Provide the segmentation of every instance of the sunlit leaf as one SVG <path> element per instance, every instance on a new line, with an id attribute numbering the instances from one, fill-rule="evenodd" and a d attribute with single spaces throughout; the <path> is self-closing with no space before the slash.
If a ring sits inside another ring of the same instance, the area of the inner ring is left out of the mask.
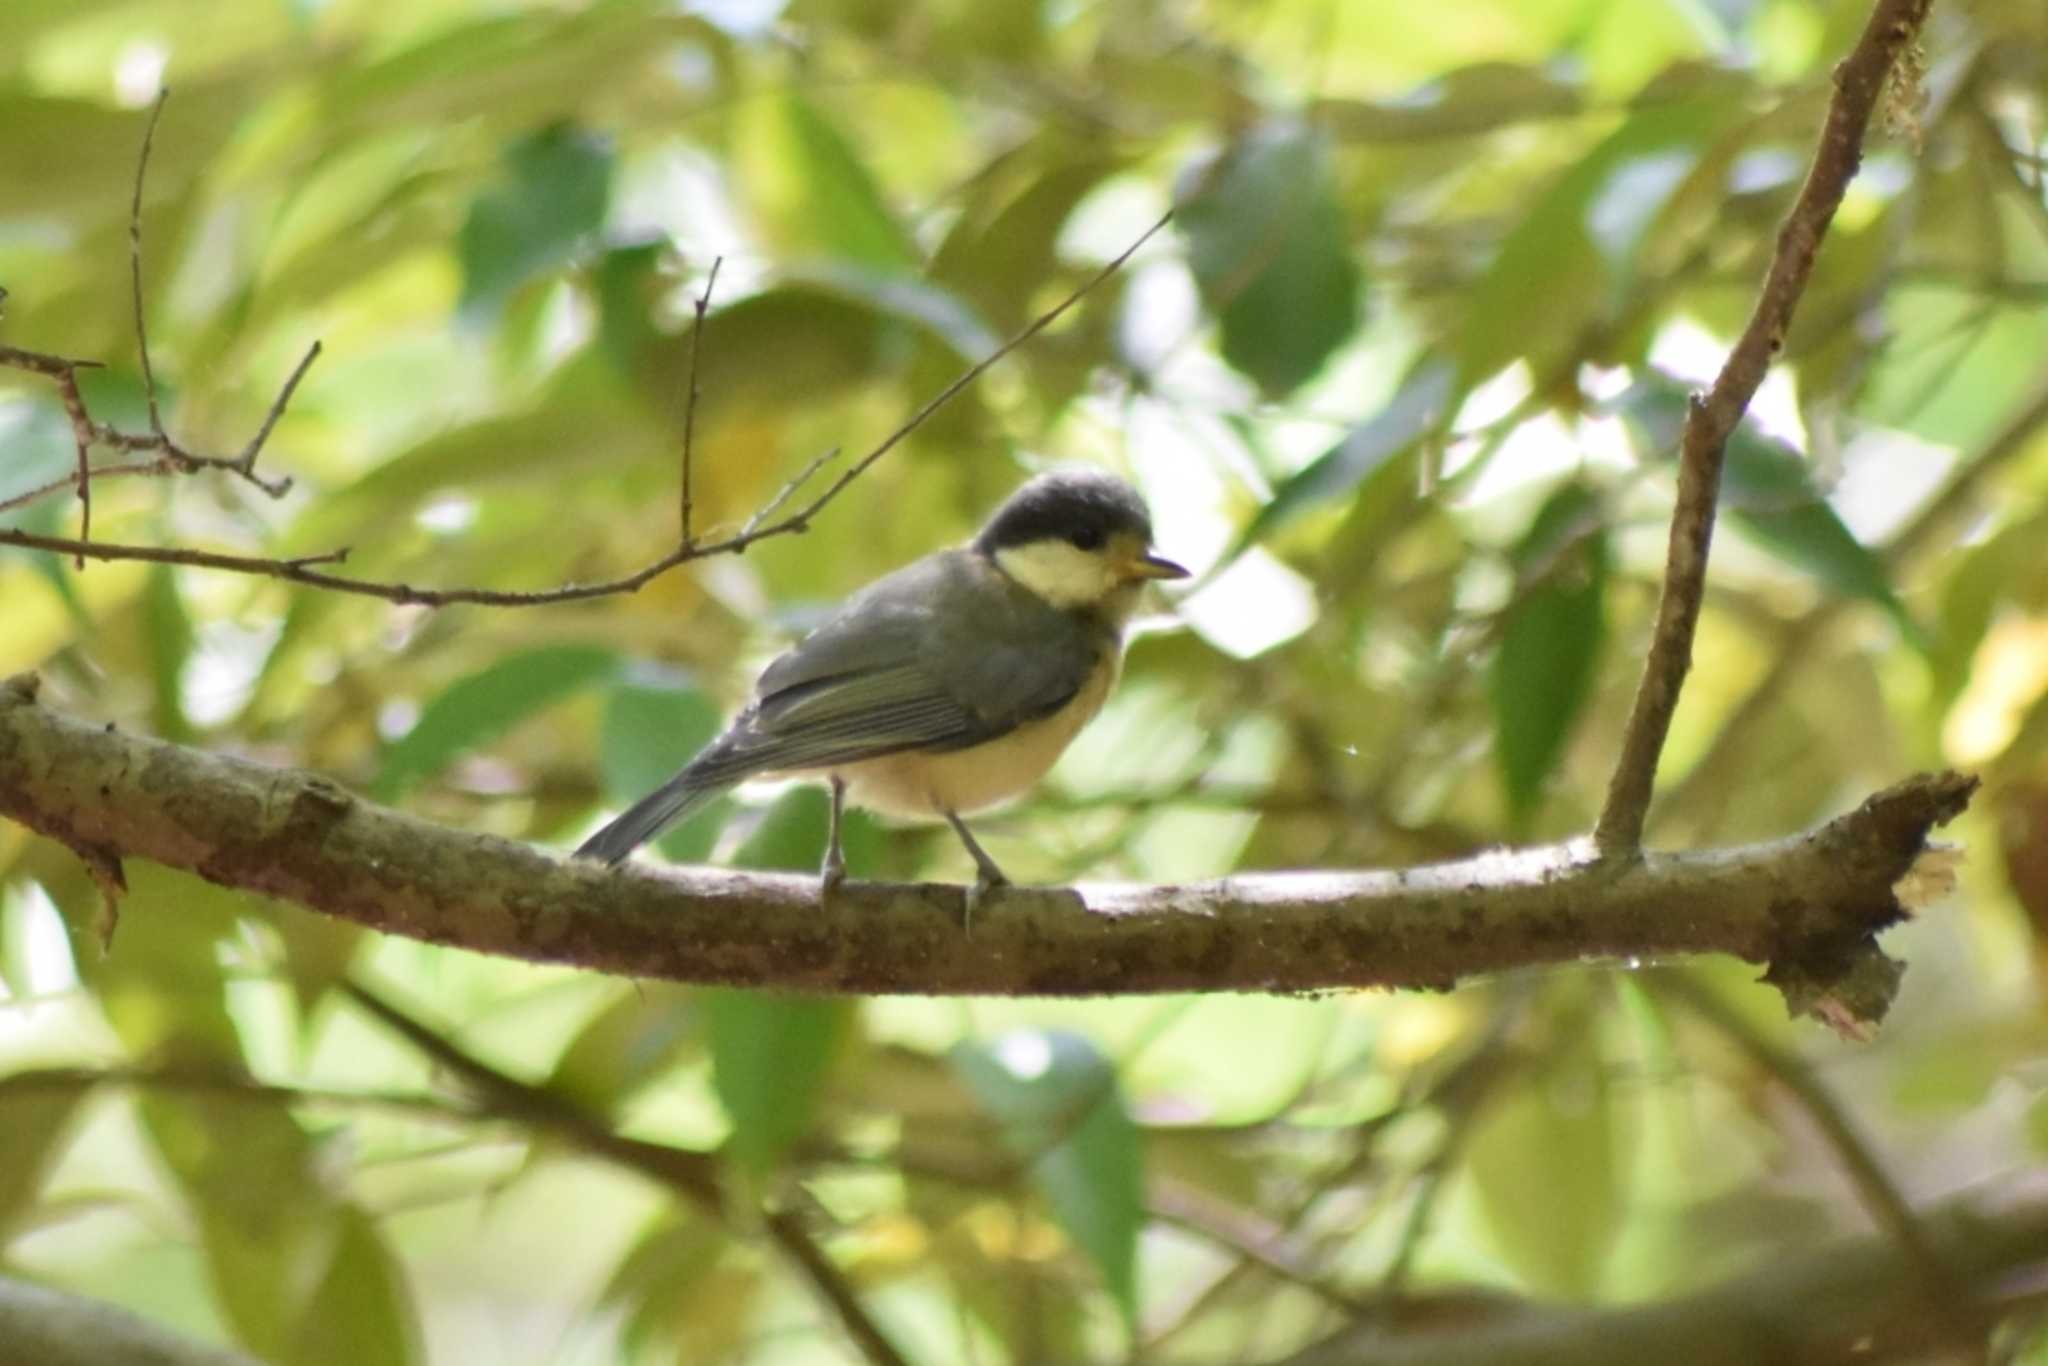
<path id="1" fill-rule="evenodd" d="M 1353 258 L 1324 137 L 1308 125 L 1275 122 L 1246 136 L 1197 173 L 1175 220 L 1188 239 L 1190 262 L 1204 301 L 1221 322 L 1223 356 L 1270 394 L 1285 394 L 1313 376 L 1360 322 L 1362 273 Z"/>
<path id="2" fill-rule="evenodd" d="M 579 646 L 551 646 L 507 656 L 449 686 L 423 707 L 415 724 L 387 748 L 373 790 L 381 800 L 392 800 L 418 781 L 436 773 L 457 756 L 499 736 L 524 719 L 615 672 L 618 658 L 608 650 Z"/>
<path id="3" fill-rule="evenodd" d="M 1590 695 L 1605 634 L 1605 594 L 1609 559 L 1603 509 L 1597 494 L 1580 483 L 1564 485 L 1546 501 L 1512 557 L 1518 576 L 1517 596 L 1507 609 L 1489 680 L 1496 724 L 1496 751 L 1511 811 L 1519 823 L 1529 817 Z"/>
<path id="4" fill-rule="evenodd" d="M 1417 367 L 1378 413 L 1353 429 L 1341 441 L 1279 486 L 1242 535 L 1240 549 L 1270 535 L 1313 507 L 1346 496 L 1385 465 L 1445 426 L 1454 411 L 1456 367 L 1442 360 L 1430 360 Z"/>
<path id="5" fill-rule="evenodd" d="M 987 1044 L 966 1043 L 953 1050 L 953 1063 L 982 1106 L 1001 1127 L 1003 1144 L 1029 1171 L 1063 1228 L 1092 1261 L 1129 1324 L 1138 1313 L 1137 1238 L 1142 1222 L 1143 1160 L 1138 1132 L 1125 1109 L 1114 1067 L 1086 1037 L 1064 1030 L 1011 1032 Z"/>
<path id="6" fill-rule="evenodd" d="M 1620 291 L 1629 279 L 1635 250 L 1666 196 L 1677 187 L 1695 149 L 1733 114 L 1723 96 L 1711 99 L 1658 102 L 1640 108 L 1534 202 L 1500 246 L 1490 266 L 1469 292 L 1454 348 L 1467 383 L 1478 382 L 1520 357 L 1541 376 L 1547 376 L 1556 360 L 1580 343 L 1582 330 L 1622 302 Z"/>

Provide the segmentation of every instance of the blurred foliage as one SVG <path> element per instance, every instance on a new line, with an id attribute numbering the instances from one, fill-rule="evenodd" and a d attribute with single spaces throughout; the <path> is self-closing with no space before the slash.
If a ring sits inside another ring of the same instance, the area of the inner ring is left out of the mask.
<path id="1" fill-rule="evenodd" d="M 1194 879 L 1246 868 L 1410 863 L 1591 824 L 1634 683 L 1661 567 L 1677 420 L 1747 314 L 1862 5 L 1834 0 L 1453 0 L 1441 10 L 1320 0 L 1107 3 L 221 0 L 208 4 L 9 0 L 0 23 L 0 274 L 9 344 L 108 361 L 87 392 L 101 418 L 145 422 L 125 255 L 135 156 L 158 81 L 173 86 L 142 198 L 146 303 L 167 422 L 194 448 L 236 452 L 311 339 L 327 345 L 264 456 L 295 488 L 278 502 L 221 477 L 97 485 L 95 535 L 293 555 L 351 546 L 350 571 L 422 584 L 536 588 L 630 572 L 675 544 L 692 304 L 722 260 L 702 345 L 693 475 L 698 531 L 731 530 L 821 452 L 868 450 L 939 386 L 1092 273 L 1177 199 L 1177 227 L 865 474 L 807 533 L 665 576 L 634 596 L 526 611 L 405 609 L 254 579 L 0 551 L 0 673 L 38 668 L 60 706 L 205 747 L 315 768 L 437 820 L 565 847 L 692 752 L 776 649 L 854 586 L 969 529 L 1029 469 L 1072 458 L 1127 471 L 1152 499 L 1163 548 L 1205 574 L 1133 648 L 1123 688 L 1033 801 L 978 826 L 1013 875 Z M 2048 1145 L 2038 943 L 2048 924 L 2048 19 L 2038 0 L 1943 0 L 1926 39 L 1926 77 L 1874 135 L 1778 366 L 1734 445 L 1708 606 L 1651 828 L 1667 844 L 1785 834 L 1919 765 L 1980 769 L 1965 894 L 1892 936 L 1913 969 L 1883 1037 L 1855 1051 L 1797 1029 L 1731 965 L 1565 972 L 1422 997 L 818 1004 L 601 980 L 389 941 L 142 866 L 111 953 L 97 949 L 90 878 L 56 847 L 0 826 L 0 1235 L 5 1267 L 286 1362 L 806 1362 L 852 1355 L 833 1317 L 760 1232 L 758 1208 L 798 1220 L 913 1360 L 1265 1360 L 1327 1332 L 1380 1289 L 1632 1301 L 1677 1294 L 1863 1218 L 1838 1160 L 1739 1048 L 1659 986 L 1680 971 L 1813 1063 L 1913 1199 L 1998 1187 Z M 726 1158 L 728 1219 L 564 1136 L 463 1101 L 436 1067 L 334 989 L 347 980 L 413 1003 L 472 1056 L 639 1141 Z M 745 790 L 667 837 L 669 857 L 807 868 L 824 826 L 819 794 Z M 73 457 L 56 393 L 33 376 L 0 372 L 0 498 L 65 473 Z M 972 871 L 948 835 L 857 820 L 848 834 L 854 876 L 961 878 Z M 77 526 L 61 497 L 3 515 L 43 531 Z"/>

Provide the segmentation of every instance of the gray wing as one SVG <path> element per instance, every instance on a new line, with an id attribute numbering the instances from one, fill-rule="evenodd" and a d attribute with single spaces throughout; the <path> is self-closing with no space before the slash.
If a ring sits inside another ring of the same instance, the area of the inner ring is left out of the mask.
<path id="1" fill-rule="evenodd" d="M 926 558 L 871 585 L 761 675 L 755 703 L 721 742 L 725 762 L 754 772 L 824 767 L 913 749 L 954 750 L 990 740 L 1057 710 L 1076 695 L 1113 641 L 1105 632 L 1044 605 L 970 552 L 952 551 Z"/>

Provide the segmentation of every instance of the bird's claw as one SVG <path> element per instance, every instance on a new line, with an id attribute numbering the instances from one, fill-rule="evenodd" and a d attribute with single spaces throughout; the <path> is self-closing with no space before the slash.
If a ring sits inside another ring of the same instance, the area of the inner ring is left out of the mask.
<path id="1" fill-rule="evenodd" d="M 971 933 L 973 922 L 978 911 L 991 893 L 1010 886 L 1009 879 L 999 873 L 991 874 L 985 872 L 965 889 L 963 912 L 963 933 Z"/>

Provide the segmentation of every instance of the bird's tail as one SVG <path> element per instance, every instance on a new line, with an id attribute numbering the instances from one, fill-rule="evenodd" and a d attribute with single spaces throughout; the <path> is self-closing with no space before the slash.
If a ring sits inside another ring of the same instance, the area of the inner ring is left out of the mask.
<path id="1" fill-rule="evenodd" d="M 614 866 L 622 861 L 636 848 L 734 786 L 735 777 L 720 773 L 710 766 L 694 762 L 594 834 L 576 850 L 576 856 L 595 859 Z"/>

